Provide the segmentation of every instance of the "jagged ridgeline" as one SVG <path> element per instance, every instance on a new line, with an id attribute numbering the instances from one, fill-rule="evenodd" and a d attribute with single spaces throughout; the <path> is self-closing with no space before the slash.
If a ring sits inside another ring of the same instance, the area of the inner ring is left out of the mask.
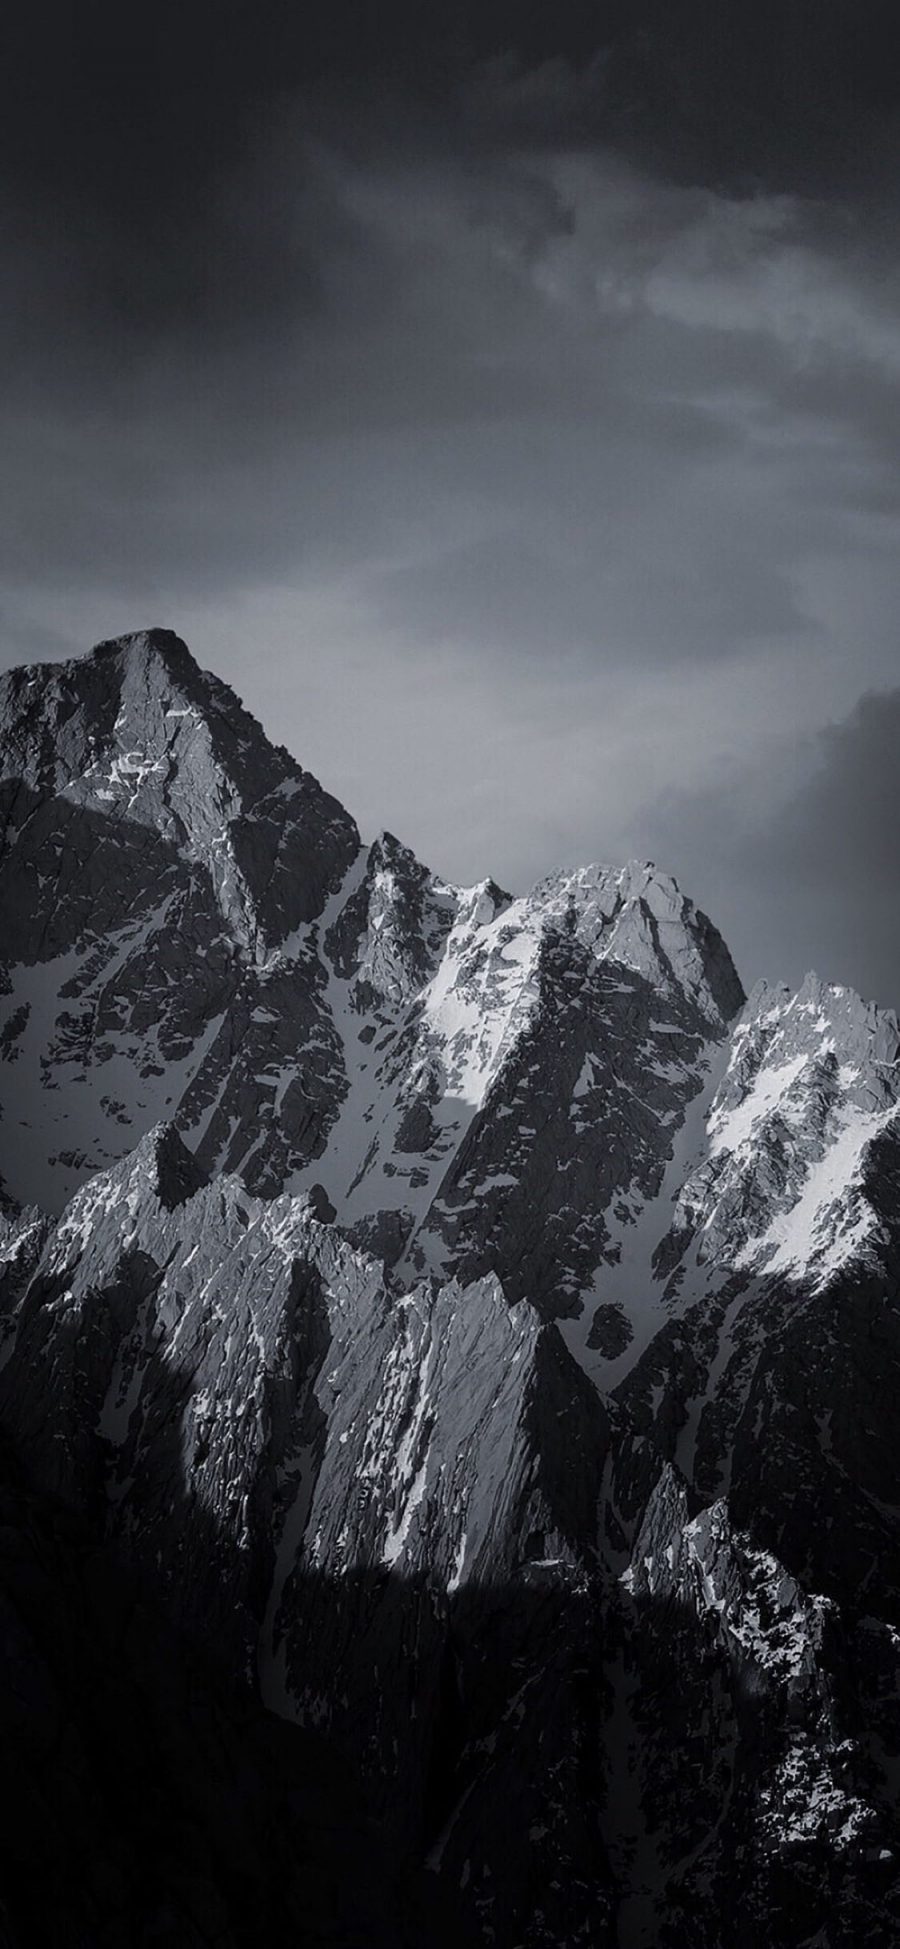
<path id="1" fill-rule="evenodd" d="M 16 1803 L 0 1916 L 8 1944 L 346 1944 L 348 1949 L 894 1949 L 900 1940 L 900 1491 L 895 1430 L 900 1378 L 900 1047 L 896 1018 L 810 976 L 797 993 L 761 983 L 747 1002 L 719 934 L 666 874 L 645 863 L 562 871 L 523 897 L 444 884 L 388 833 L 365 846 L 351 817 L 163 630 L 105 643 L 82 661 L 10 672 L 0 679 L 3 966 L 0 1001 L 3 1507 L 0 1558 L 11 1677 L 2 1745 Z"/>

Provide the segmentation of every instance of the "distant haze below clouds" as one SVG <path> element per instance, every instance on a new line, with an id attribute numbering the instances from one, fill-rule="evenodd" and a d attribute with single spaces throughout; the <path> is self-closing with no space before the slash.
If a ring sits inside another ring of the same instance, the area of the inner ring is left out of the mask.
<path id="1" fill-rule="evenodd" d="M 1 225 L 4 258 L 0 656 L 5 664 L 79 654 L 98 638 L 154 623 L 172 625 L 371 832 L 388 825 L 448 878 L 494 877 L 519 889 L 559 864 L 646 855 L 669 867 L 725 933 L 747 984 L 762 973 L 796 981 L 810 965 L 885 1002 L 900 1002 L 897 763 L 900 734 L 900 279 L 897 118 L 888 7 L 825 4 L 509 7 L 296 10 L 171 4 L 148 10 L 59 1 L 6 22 Z"/>

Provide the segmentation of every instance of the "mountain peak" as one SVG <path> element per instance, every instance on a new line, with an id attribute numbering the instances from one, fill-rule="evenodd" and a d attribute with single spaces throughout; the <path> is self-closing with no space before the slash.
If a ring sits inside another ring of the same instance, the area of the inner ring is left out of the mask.
<path id="1" fill-rule="evenodd" d="M 597 863 L 550 875 L 533 889 L 528 901 L 552 920 L 563 919 L 599 958 L 619 961 L 666 992 L 684 994 L 718 1030 L 731 1021 L 745 1002 L 743 989 L 726 944 L 708 917 L 682 892 L 674 878 L 648 861 L 631 860 L 621 867 Z"/>
<path id="2" fill-rule="evenodd" d="M 96 644 L 90 654 L 91 660 L 100 660 L 123 656 L 129 658 L 159 658 L 169 668 L 199 671 L 199 667 L 183 639 L 170 629 L 157 627 L 130 632 L 117 637 L 103 640 Z"/>
<path id="3" fill-rule="evenodd" d="M 133 828 L 157 831 L 169 854 L 205 870 L 218 909 L 244 951 L 264 957 L 299 925 L 314 918 L 360 849 L 355 822 L 283 748 L 274 745 L 227 684 L 199 667 L 182 639 L 172 630 L 150 628 L 103 642 L 87 657 L 60 664 L 9 671 L 0 681 L 1 772 L 21 806 L 23 785 L 35 801 L 53 799 L 65 806 L 68 828 L 78 807 L 84 829 L 75 848 L 82 859 L 105 841 L 112 820 L 123 838 Z"/>
<path id="4" fill-rule="evenodd" d="M 823 1051 L 838 1049 L 844 1061 L 852 1058 L 865 1064 L 892 1065 L 900 1053 L 900 1030 L 896 1013 L 862 997 L 854 988 L 825 981 L 811 970 L 795 990 L 784 983 L 771 984 L 762 978 L 753 986 L 739 1029 L 744 1034 L 754 1027 L 765 1031 L 770 1040 L 776 1032 L 783 1043 L 786 1036 L 795 1044 L 819 1045 Z"/>

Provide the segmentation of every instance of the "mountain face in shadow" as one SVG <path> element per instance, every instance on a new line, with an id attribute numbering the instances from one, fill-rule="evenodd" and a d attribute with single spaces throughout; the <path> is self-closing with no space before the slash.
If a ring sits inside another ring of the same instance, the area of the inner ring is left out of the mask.
<path id="1" fill-rule="evenodd" d="M 895 1457 L 900 1189 L 897 1020 L 811 975 L 797 993 L 760 984 L 746 1003 L 722 940 L 667 876 L 645 863 L 562 872 L 524 896 L 445 886 L 389 834 L 364 847 L 351 819 L 165 631 L 104 644 L 85 661 L 0 678 L 4 825 L 0 869 L 8 957 L 0 983 L 0 1419 L 7 1444 L 0 1567 L 11 1676 L 6 1763 L 17 1802 L 0 1920 L 10 1943 L 305 1943 L 470 1949 L 807 1949 L 900 1941 L 900 1488 Z"/>

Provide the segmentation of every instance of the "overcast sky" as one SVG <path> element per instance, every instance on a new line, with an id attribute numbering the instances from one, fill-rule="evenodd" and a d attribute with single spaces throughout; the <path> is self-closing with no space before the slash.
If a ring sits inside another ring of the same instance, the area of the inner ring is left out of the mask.
<path id="1" fill-rule="evenodd" d="M 898 113 L 890 45 L 893 9 L 847 0 L 645 5 L 362 5 L 120 4 L 51 0 L 3 20 L 2 251 L 2 663 L 80 654 L 97 639 L 150 624 L 169 625 L 351 809 L 368 835 L 387 825 L 448 878 L 495 877 L 516 891 L 559 864 L 653 856 L 706 908 L 730 942 L 745 983 L 819 973 L 900 1002 L 897 757 L 900 740 L 900 298 Z"/>

